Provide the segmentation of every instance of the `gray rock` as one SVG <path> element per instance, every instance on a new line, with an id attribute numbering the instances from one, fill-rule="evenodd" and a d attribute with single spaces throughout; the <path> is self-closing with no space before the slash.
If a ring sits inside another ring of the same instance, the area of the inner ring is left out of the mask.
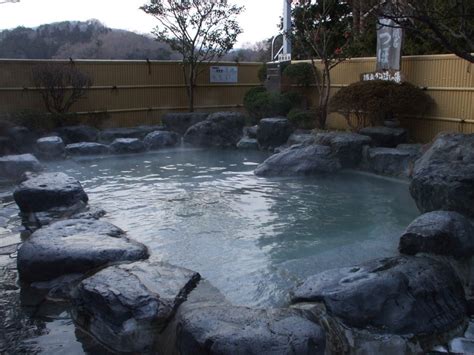
<path id="1" fill-rule="evenodd" d="M 177 343 L 178 353 L 185 355 L 190 354 L 260 354 L 325 354 L 325 334 L 321 327 L 305 317 L 305 313 L 298 310 L 282 309 L 276 309 L 260 310 L 226 305 L 220 306 L 215 305 L 187 310 L 179 314 L 177 330 Z"/>
<path id="2" fill-rule="evenodd" d="M 375 127 L 368 127 L 362 128 L 358 133 L 362 135 L 369 136 L 372 140 L 374 146 L 379 147 L 386 147 L 390 148 L 395 147 L 400 144 L 407 143 L 408 135 L 406 130 L 402 128 L 394 128 L 379 126 Z"/>
<path id="3" fill-rule="evenodd" d="M 324 173 L 333 173 L 340 169 L 340 162 L 333 156 L 329 147 L 318 145 L 311 145 L 307 146 L 295 145 L 291 147 L 271 156 L 255 169 L 255 175 L 266 176 L 304 175 L 310 175 Z"/>
<path id="4" fill-rule="evenodd" d="M 158 333 L 162 332 L 179 306 L 199 281 L 200 275 L 195 272 L 168 264 L 159 262 L 142 261 L 133 263 L 108 267 L 81 282 L 73 293 L 72 301 L 74 309 L 73 314 L 77 323 L 109 347 L 120 352 L 132 352 L 140 353 L 151 350 Z"/>
<path id="5" fill-rule="evenodd" d="M 79 125 L 75 126 L 70 126 L 58 128 L 58 133 L 66 144 L 70 144 L 84 142 L 97 142 L 99 135 L 99 130 L 93 127 L 84 125 Z"/>
<path id="6" fill-rule="evenodd" d="M 145 146 L 142 141 L 137 138 L 116 138 L 109 147 L 112 153 L 120 154 L 133 153 L 139 153 L 145 151 Z"/>
<path id="7" fill-rule="evenodd" d="M 474 255 L 474 227 L 469 220 L 457 212 L 441 211 L 434 211 L 422 215 L 414 220 L 407 228 L 400 239 L 399 249 L 401 253 L 412 255 L 419 253 L 428 253 L 453 256 L 458 257 L 470 257 Z"/>
<path id="8" fill-rule="evenodd" d="M 217 112 L 210 115 L 204 120 L 190 127 L 186 132 L 184 136 L 184 141 L 192 145 L 207 147 L 231 147 L 235 148 L 242 135 L 243 128 L 245 124 L 245 118 L 241 113 L 233 112 Z"/>
<path id="9" fill-rule="evenodd" d="M 25 172 L 38 172 L 42 170 L 42 166 L 35 156 L 31 154 L 23 154 L 21 155 L 11 155 L 0 157 L 0 177 L 11 179 L 17 179 L 21 177 Z"/>
<path id="10" fill-rule="evenodd" d="M 306 145 L 310 144 L 314 144 L 316 136 L 314 134 L 310 133 L 299 133 L 295 132 L 290 135 L 286 143 L 287 147 L 297 144 L 302 144 Z"/>
<path id="11" fill-rule="evenodd" d="M 7 135 L 16 146 L 19 153 L 23 153 L 32 152 L 37 139 L 37 135 L 26 127 L 20 126 L 16 126 L 8 129 L 7 131 Z"/>
<path id="12" fill-rule="evenodd" d="M 41 158 L 50 159 L 60 158 L 64 156 L 65 148 L 64 142 L 60 137 L 56 136 L 50 136 L 48 137 L 44 137 L 37 140 L 36 145 L 36 149 Z"/>
<path id="13" fill-rule="evenodd" d="M 417 155 L 413 151 L 394 148 L 382 148 L 369 148 L 367 154 L 367 166 L 369 170 L 378 174 L 401 177 L 407 177 L 411 176 Z"/>
<path id="14" fill-rule="evenodd" d="M 78 143 L 68 144 L 65 148 L 67 155 L 95 155 L 108 154 L 110 151 L 109 147 L 103 144 L 91 142 L 82 142 Z"/>
<path id="15" fill-rule="evenodd" d="M 315 135 L 314 142 L 317 144 L 329 146 L 334 154 L 339 160 L 343 168 L 353 168 L 358 166 L 362 159 L 362 154 L 363 146 L 370 145 L 372 141 L 370 137 L 359 134 L 347 132 L 328 132 L 326 133 L 319 133 Z"/>
<path id="16" fill-rule="evenodd" d="M 259 149 L 259 145 L 257 139 L 245 137 L 243 137 L 236 145 L 238 149 L 248 149 L 257 150 Z"/>
<path id="17" fill-rule="evenodd" d="M 129 261 L 135 261 L 147 258 L 148 254 L 147 248 L 142 244 L 126 238 L 125 233 L 119 228 L 107 222 L 83 219 L 72 219 L 53 223 L 36 231 L 24 242 L 18 252 L 17 266 L 21 280 L 28 282 L 52 280 L 63 275 L 70 274 L 84 273 L 114 262 Z"/>
<path id="18" fill-rule="evenodd" d="M 166 128 L 166 129 L 177 133 L 183 136 L 189 128 L 197 123 L 204 121 L 209 115 L 209 113 L 193 112 L 191 113 L 166 113 L 161 119 L 162 122 Z"/>
<path id="19" fill-rule="evenodd" d="M 112 142 L 116 139 L 123 138 L 136 138 L 142 140 L 148 134 L 154 131 L 162 130 L 166 130 L 166 128 L 162 126 L 136 126 L 138 127 L 114 128 L 106 129 L 101 131 L 100 134 L 99 140 L 103 142 L 108 143 Z"/>
<path id="20" fill-rule="evenodd" d="M 40 174 L 31 176 L 20 184 L 15 190 L 13 194 L 15 201 L 22 212 L 39 212 L 49 210 L 53 208 L 71 206 L 81 201 L 87 204 L 88 198 L 79 181 L 63 173 L 42 173 Z"/>
<path id="21" fill-rule="evenodd" d="M 411 335 L 421 335 L 448 332 L 466 320 L 466 304 L 463 286 L 455 271 L 446 263 L 425 257 L 395 257 L 371 261 L 358 266 L 326 271 L 311 277 L 295 290 L 292 303 L 307 302 L 319 302 L 324 304 L 329 314 L 340 319 L 349 327 L 373 329 L 380 333 Z"/>
<path id="22" fill-rule="evenodd" d="M 253 138 L 251 139 L 256 139 L 257 137 L 258 125 L 256 125 L 252 126 L 244 127 L 243 131 L 244 137 Z"/>
<path id="23" fill-rule="evenodd" d="M 285 144 L 293 131 L 293 130 L 287 118 L 262 118 L 259 123 L 257 133 L 257 138 L 260 146 L 264 149 L 268 149 L 270 150 L 282 145 Z"/>
<path id="24" fill-rule="evenodd" d="M 397 149 L 411 152 L 412 154 L 418 158 L 422 155 L 423 145 L 424 144 L 412 144 L 404 143 L 406 144 L 401 144 L 397 145 Z"/>
<path id="25" fill-rule="evenodd" d="M 178 145 L 180 142 L 180 135 L 174 132 L 164 131 L 155 131 L 148 134 L 144 139 L 144 143 L 145 147 L 149 150 L 171 147 Z"/>
<path id="26" fill-rule="evenodd" d="M 439 135 L 422 157 L 416 161 L 413 177 L 410 187 L 411 194 L 421 212 L 428 212 L 438 210 L 456 211 L 469 217 L 474 218 L 474 134 L 458 134 L 449 133 Z"/>

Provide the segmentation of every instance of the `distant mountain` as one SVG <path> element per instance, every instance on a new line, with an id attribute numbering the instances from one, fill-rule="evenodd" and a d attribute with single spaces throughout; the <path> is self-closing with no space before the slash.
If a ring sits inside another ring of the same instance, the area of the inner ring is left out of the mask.
<path id="1" fill-rule="evenodd" d="M 0 58 L 39 59 L 61 59 L 65 58 L 82 59 L 139 59 L 166 60 L 179 59 L 180 55 L 171 50 L 168 45 L 155 41 L 152 37 L 128 31 L 108 28 L 96 20 L 90 20 L 85 22 L 69 21 L 42 25 L 36 28 L 17 27 L 11 30 L 0 31 Z"/>

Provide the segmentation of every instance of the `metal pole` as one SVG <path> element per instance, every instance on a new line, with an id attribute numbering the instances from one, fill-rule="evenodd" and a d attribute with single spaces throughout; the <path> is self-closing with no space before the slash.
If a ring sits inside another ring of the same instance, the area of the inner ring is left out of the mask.
<path id="1" fill-rule="evenodd" d="M 283 29 L 284 33 L 283 38 L 283 54 L 291 54 L 291 40 L 287 34 L 289 34 L 291 30 L 291 4 L 292 0 L 283 0 L 284 4 L 283 11 Z"/>

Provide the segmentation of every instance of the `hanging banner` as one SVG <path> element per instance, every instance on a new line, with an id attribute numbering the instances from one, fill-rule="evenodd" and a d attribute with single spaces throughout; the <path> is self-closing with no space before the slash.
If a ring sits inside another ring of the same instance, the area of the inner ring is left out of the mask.
<path id="1" fill-rule="evenodd" d="M 391 19 L 383 18 L 379 18 L 377 26 L 377 60 L 376 71 L 382 71 L 386 70 L 395 71 L 399 71 L 401 64 L 401 53 L 403 32 L 401 28 L 397 27 L 396 23 Z"/>

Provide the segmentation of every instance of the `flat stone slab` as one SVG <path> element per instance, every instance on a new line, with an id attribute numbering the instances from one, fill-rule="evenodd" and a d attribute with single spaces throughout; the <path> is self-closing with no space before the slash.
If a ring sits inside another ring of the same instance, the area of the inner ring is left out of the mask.
<path id="1" fill-rule="evenodd" d="M 423 214 L 417 218 L 408 226 L 406 230 L 400 238 L 399 249 L 401 253 L 412 255 L 419 253 L 428 253 L 442 255 L 447 255 L 457 257 L 472 257 L 474 254 L 474 227 L 472 223 L 462 215 L 456 212 L 444 211 L 436 211 Z"/>
<path id="2" fill-rule="evenodd" d="M 159 149 L 169 147 L 174 147 L 180 143 L 180 136 L 176 132 L 162 131 L 155 131 L 146 135 L 143 142 L 147 150 Z"/>
<path id="3" fill-rule="evenodd" d="M 421 335 L 448 332 L 466 320 L 466 304 L 463 286 L 455 271 L 447 264 L 427 257 L 394 257 L 371 261 L 357 266 L 326 271 L 310 277 L 293 292 L 292 303 L 309 302 L 323 303 L 329 315 L 339 318 L 346 326 L 362 329 L 368 328 L 380 333 L 406 335 Z"/>
<path id="4" fill-rule="evenodd" d="M 29 172 L 37 172 L 41 171 L 43 167 L 34 155 L 30 154 L 23 154 L 19 155 L 9 155 L 0 157 L 0 177 L 11 179 L 17 179 L 21 177 L 24 173 Z"/>
<path id="5" fill-rule="evenodd" d="M 209 113 L 193 112 L 191 113 L 168 113 L 164 114 L 161 120 L 164 125 L 166 129 L 177 133 L 181 135 L 184 135 L 188 129 L 190 127 L 196 124 L 205 120 L 209 115 Z"/>
<path id="6" fill-rule="evenodd" d="M 258 125 L 257 134 L 257 139 L 261 147 L 265 149 L 272 149 L 285 144 L 293 131 L 293 129 L 289 121 L 285 118 L 280 118 L 265 118 L 261 119 Z"/>
<path id="7" fill-rule="evenodd" d="M 114 262 L 135 261 L 147 258 L 148 254 L 147 248 L 142 244 L 129 239 L 125 236 L 125 232 L 112 224 L 102 221 L 86 219 L 72 219 L 53 223 L 36 231 L 23 243 L 18 252 L 17 262 L 20 279 L 27 282 L 46 281 L 68 274 L 84 273 Z"/>
<path id="8" fill-rule="evenodd" d="M 98 143 L 92 142 L 81 142 L 77 143 L 68 144 L 65 148 L 67 155 L 99 155 L 106 154 L 110 153 L 110 148 L 106 145 Z"/>
<path id="9" fill-rule="evenodd" d="M 372 144 L 372 140 L 369 136 L 348 132 L 328 132 L 326 133 L 319 133 L 314 136 L 314 143 L 330 147 L 333 153 L 339 160 L 343 168 L 353 168 L 358 166 L 362 159 L 363 146 Z"/>
<path id="10" fill-rule="evenodd" d="M 383 175 L 403 177 L 408 177 L 411 175 L 417 156 L 417 154 L 412 151 L 407 149 L 387 148 L 377 147 L 379 148 L 369 148 L 367 152 L 367 166 L 370 171 Z"/>
<path id="11" fill-rule="evenodd" d="M 63 173 L 41 173 L 37 175 L 33 175 L 19 185 L 15 190 L 13 194 L 15 201 L 22 212 L 40 212 L 49 210 L 53 208 L 71 206 L 81 201 L 87 204 L 88 198 L 79 181 L 74 178 Z"/>
<path id="12" fill-rule="evenodd" d="M 137 138 L 119 138 L 114 140 L 110 146 L 111 153 L 121 154 L 132 153 L 139 153 L 145 151 L 145 146 L 142 141 Z"/>
<path id="13" fill-rule="evenodd" d="M 48 137 L 39 138 L 36 142 L 36 148 L 40 156 L 47 159 L 61 158 L 64 154 L 65 150 L 65 146 L 63 141 L 60 137 L 56 136 L 52 136 Z"/>
<path id="14" fill-rule="evenodd" d="M 332 173 L 337 171 L 341 168 L 339 161 L 333 156 L 330 147 L 319 145 L 311 145 L 307 146 L 299 145 L 295 145 L 291 147 L 271 156 L 255 169 L 255 174 L 261 176 L 277 176 L 300 175 L 311 175 L 325 173 Z"/>
<path id="15" fill-rule="evenodd" d="M 265 310 L 227 305 L 216 305 L 202 307 L 184 311 L 179 314 L 176 337 L 178 353 L 183 354 L 293 354 L 325 354 L 325 333 L 319 325 L 304 317 L 302 311 L 287 309 L 271 309 Z"/>
<path id="16" fill-rule="evenodd" d="M 368 136 L 372 139 L 373 145 L 377 147 L 386 147 L 391 148 L 395 147 L 400 144 L 406 143 L 408 138 L 408 134 L 406 130 L 402 128 L 394 128 L 382 126 L 375 127 L 368 127 L 362 128 L 358 133 L 362 135 Z"/>
<path id="17" fill-rule="evenodd" d="M 257 139 L 245 137 L 244 137 L 237 143 L 236 147 L 239 149 L 245 150 L 246 149 L 253 150 L 257 150 L 259 149 L 259 145 Z"/>
<path id="18" fill-rule="evenodd" d="M 75 320 L 103 343 L 114 349 L 123 352 L 137 352 L 150 351 L 155 338 L 166 326 L 173 316 L 176 310 L 200 280 L 200 275 L 190 270 L 157 261 L 141 261 L 132 263 L 108 267 L 81 282 L 73 293 L 72 300 Z"/>

